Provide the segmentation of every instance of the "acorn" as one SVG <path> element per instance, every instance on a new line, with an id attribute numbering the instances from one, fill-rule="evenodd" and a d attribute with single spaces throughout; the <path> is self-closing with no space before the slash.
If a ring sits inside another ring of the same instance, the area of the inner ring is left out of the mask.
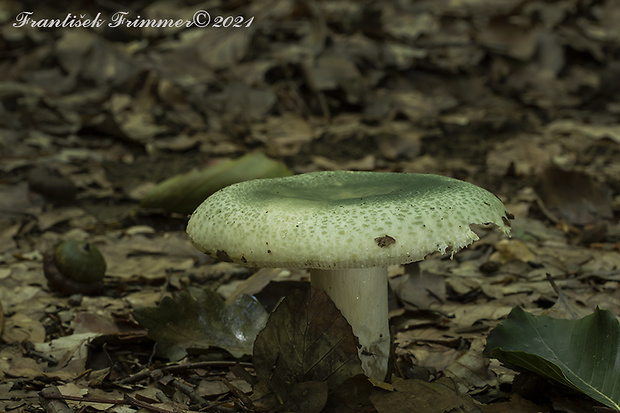
<path id="1" fill-rule="evenodd" d="M 70 240 L 62 243 L 44 254 L 44 272 L 49 284 L 52 289 L 68 295 L 75 294 L 91 295 L 99 293 L 103 287 L 103 281 L 107 266 L 103 256 L 95 245 L 82 241 Z"/>

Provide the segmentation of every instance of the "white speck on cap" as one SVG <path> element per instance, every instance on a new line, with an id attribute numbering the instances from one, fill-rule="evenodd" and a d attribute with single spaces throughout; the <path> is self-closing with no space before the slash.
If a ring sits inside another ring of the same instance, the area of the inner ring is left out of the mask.
<path id="1" fill-rule="evenodd" d="M 437 251 L 444 253 L 449 249 L 456 251 L 469 245 L 479 237 L 470 229 L 470 224 L 496 224 L 505 234 L 510 231 L 510 215 L 499 198 L 484 189 L 472 184 L 444 176 L 421 174 L 331 171 L 310 173 L 287 177 L 246 181 L 226 187 L 209 197 L 198 207 L 189 220 L 187 231 L 194 245 L 201 251 L 224 260 L 255 267 L 315 268 L 332 269 L 370 267 L 413 262 L 423 259 L 427 254 Z"/>

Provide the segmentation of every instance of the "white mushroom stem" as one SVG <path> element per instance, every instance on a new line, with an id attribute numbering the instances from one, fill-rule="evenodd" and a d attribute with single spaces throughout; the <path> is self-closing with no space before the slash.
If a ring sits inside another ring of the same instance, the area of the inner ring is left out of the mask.
<path id="1" fill-rule="evenodd" d="M 386 379 L 390 349 L 390 335 L 388 321 L 388 296 L 387 267 L 371 267 L 370 268 L 354 269 L 322 270 L 315 269 L 311 270 L 311 283 L 313 287 L 326 291 L 336 306 L 342 313 L 352 327 L 353 333 L 358 337 L 360 346 L 359 353 L 363 369 L 368 377 L 375 380 L 382 381 Z"/>

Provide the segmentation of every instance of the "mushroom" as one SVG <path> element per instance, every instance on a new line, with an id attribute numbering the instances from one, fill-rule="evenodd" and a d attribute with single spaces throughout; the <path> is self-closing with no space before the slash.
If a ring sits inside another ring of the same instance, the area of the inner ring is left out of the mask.
<path id="1" fill-rule="evenodd" d="M 388 323 L 387 265 L 415 262 L 436 251 L 454 253 L 479 238 L 469 225 L 494 223 L 504 233 L 509 233 L 511 216 L 497 196 L 475 185 L 448 177 L 423 174 L 334 171 L 308 173 L 289 177 L 246 181 L 226 187 L 206 199 L 191 216 L 186 230 L 197 249 L 218 259 L 255 267 L 309 268 L 312 286 L 325 290 L 348 321 L 360 343 L 359 353 L 366 376 L 376 380 L 385 380 L 387 372 L 390 349 L 390 335 Z"/>

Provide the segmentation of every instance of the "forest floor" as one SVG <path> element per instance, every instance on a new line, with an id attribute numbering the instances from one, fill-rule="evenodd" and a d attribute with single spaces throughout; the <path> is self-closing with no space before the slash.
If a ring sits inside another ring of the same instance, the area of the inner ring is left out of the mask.
<path id="1" fill-rule="evenodd" d="M 4 0 L 0 18 L 0 302 L 3 318 L 0 347 L 0 412 L 258 411 L 343 412 L 592 412 L 596 402 L 534 376 L 520 374 L 482 356 L 488 334 L 517 305 L 533 313 L 564 317 L 589 314 L 598 306 L 620 315 L 620 65 L 620 5 L 614 0 L 532 2 L 524 0 L 412 1 L 354 1 L 274 0 L 118 2 L 63 1 L 42 5 L 37 2 Z M 475 183 L 498 195 L 515 218 L 510 239 L 490 229 L 480 229 L 481 240 L 453 256 L 433 255 L 422 262 L 390 268 L 391 302 L 390 315 L 394 344 L 392 383 L 372 384 L 358 377 L 335 389 L 309 381 L 287 400 L 270 397 L 270 383 L 257 383 L 252 357 L 243 349 L 230 350 L 224 329 L 207 306 L 199 308 L 214 325 L 199 326 L 189 313 L 180 328 L 207 330 L 211 341 L 159 348 L 135 315 L 142 308 L 156 310 L 166 296 L 171 306 L 199 302 L 207 293 L 211 304 L 234 312 L 242 293 L 255 297 L 266 312 L 309 280 L 306 271 L 251 269 L 205 257 L 192 246 L 185 232 L 188 214 L 140 207 L 140 199 L 158 183 L 175 175 L 258 151 L 286 165 L 294 173 L 328 170 L 437 173 Z M 96 245 L 108 262 L 102 289 L 93 294 L 64 294 L 49 287 L 44 272 L 44 256 L 60 242 L 73 239 Z M 143 19 L 203 20 L 209 11 L 210 27 L 140 28 Z M 45 28 L 46 19 L 61 19 L 67 27 Z"/>

